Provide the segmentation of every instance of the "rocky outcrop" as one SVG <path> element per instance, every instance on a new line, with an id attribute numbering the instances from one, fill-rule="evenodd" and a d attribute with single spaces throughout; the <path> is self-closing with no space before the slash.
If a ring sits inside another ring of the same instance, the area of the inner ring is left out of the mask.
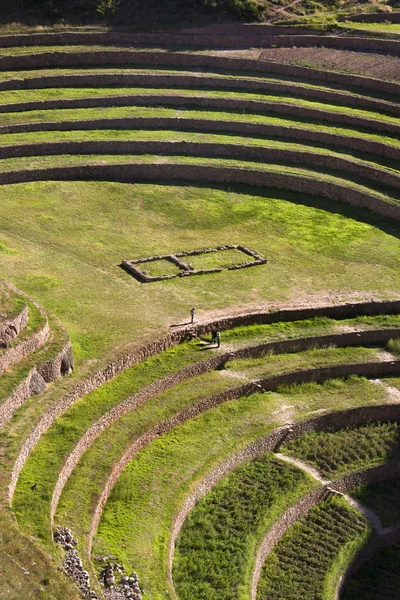
<path id="1" fill-rule="evenodd" d="M 7 347 L 12 340 L 17 337 L 20 333 L 26 326 L 28 322 L 29 318 L 28 308 L 26 305 L 19 314 L 14 317 L 7 319 L 3 320 L 0 324 L 0 346 Z"/>
<path id="2" fill-rule="evenodd" d="M 0 429 L 3 428 L 18 408 L 24 404 L 30 397 L 44 392 L 48 383 L 55 381 L 64 375 L 69 374 L 73 367 L 72 354 L 72 350 L 69 339 L 53 359 L 51 359 L 40 365 L 33 367 L 25 378 L 17 387 L 12 394 L 3 401 L 0 406 Z"/>

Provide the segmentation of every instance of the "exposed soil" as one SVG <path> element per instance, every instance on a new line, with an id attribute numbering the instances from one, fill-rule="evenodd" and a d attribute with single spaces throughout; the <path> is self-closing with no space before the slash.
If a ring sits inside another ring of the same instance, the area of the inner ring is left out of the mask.
<path id="1" fill-rule="evenodd" d="M 308 48 L 304 47 L 298 48 L 275 48 L 265 49 L 260 52 L 259 58 L 266 60 L 270 60 L 322 69 L 335 70 L 343 72 L 375 77 L 382 79 L 400 81 L 400 57 L 374 53 L 361 52 L 333 49 L 312 47 Z"/>

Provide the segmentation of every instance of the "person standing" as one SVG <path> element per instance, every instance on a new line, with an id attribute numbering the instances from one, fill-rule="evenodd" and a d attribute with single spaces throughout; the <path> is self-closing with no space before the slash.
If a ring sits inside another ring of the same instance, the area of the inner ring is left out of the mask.
<path id="1" fill-rule="evenodd" d="M 194 321 L 196 309 L 194 307 L 190 310 L 191 318 L 191 324 L 194 324 Z"/>
<path id="2" fill-rule="evenodd" d="M 221 335 L 219 329 L 216 333 L 217 348 L 220 348 L 221 342 Z"/>

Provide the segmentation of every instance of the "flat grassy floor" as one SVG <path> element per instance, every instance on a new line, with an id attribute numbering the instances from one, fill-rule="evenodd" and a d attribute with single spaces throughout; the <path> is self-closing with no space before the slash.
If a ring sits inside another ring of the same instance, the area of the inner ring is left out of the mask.
<path id="1" fill-rule="evenodd" d="M 290 600 L 297 597 L 306 600 L 320 600 L 334 597 L 335 588 L 340 576 L 370 535 L 371 528 L 361 514 L 352 509 L 343 498 L 332 497 L 310 510 L 308 514 L 290 528 L 276 546 L 267 559 L 262 572 L 258 588 L 257 600 Z"/>
<path id="2" fill-rule="evenodd" d="M 394 480 L 385 482 L 366 485 L 357 488 L 351 492 L 351 496 L 367 507 L 380 517 L 383 527 L 390 527 L 400 525 L 400 481 Z"/>
<path id="3" fill-rule="evenodd" d="M 249 309 L 275 301 L 294 300 L 321 291 L 344 295 L 358 289 L 360 298 L 374 294 L 389 297 L 395 295 L 400 283 L 399 257 L 400 253 L 399 226 L 364 211 L 324 201 L 318 209 L 314 199 L 290 194 L 279 200 L 270 194 L 253 196 L 245 189 L 227 189 L 187 186 L 139 185 L 97 182 L 40 182 L 3 187 L 0 209 L 0 241 L 5 249 L 2 255 L 0 274 L 34 296 L 61 319 L 71 334 L 78 368 L 80 359 L 106 357 L 112 350 L 131 341 L 166 332 L 168 324 L 184 322 L 190 306 L 197 306 L 199 318 L 217 309 Z M 246 270 L 141 285 L 118 266 L 123 259 L 188 250 L 214 245 L 235 243 L 247 245 L 262 253 L 268 260 L 268 264 Z"/>
<path id="4" fill-rule="evenodd" d="M 251 575 L 257 543 L 264 533 L 284 510 L 299 499 L 317 483 L 296 468 L 289 468 L 271 455 L 265 455 L 257 459 L 241 465 L 220 482 L 206 497 L 200 500 L 185 522 L 175 547 L 173 579 L 178 596 L 183 600 L 223 600 L 248 599 Z"/>
<path id="5" fill-rule="evenodd" d="M 225 460 L 230 455 L 288 419 L 306 418 L 310 411 L 323 409 L 339 409 L 344 406 L 384 402 L 385 392 L 381 387 L 372 385 L 364 379 L 351 378 L 346 381 L 336 380 L 327 382 L 323 385 L 311 384 L 284 389 L 279 393 L 270 393 L 253 396 L 224 404 L 177 428 L 149 445 L 130 462 L 119 479 L 105 507 L 94 547 L 94 553 L 103 555 L 114 554 L 130 569 L 136 570 L 150 600 L 165 600 L 168 596 L 165 580 L 165 573 L 167 561 L 167 546 L 172 525 L 187 495 L 204 477 L 207 473 Z"/>
<path id="6" fill-rule="evenodd" d="M 325 478 L 336 479 L 352 471 L 363 469 L 377 465 L 400 456 L 400 432 L 398 423 L 372 423 L 367 425 L 348 428 L 330 432 L 315 432 L 306 434 L 282 447 L 282 452 L 308 462 L 320 472 Z"/>

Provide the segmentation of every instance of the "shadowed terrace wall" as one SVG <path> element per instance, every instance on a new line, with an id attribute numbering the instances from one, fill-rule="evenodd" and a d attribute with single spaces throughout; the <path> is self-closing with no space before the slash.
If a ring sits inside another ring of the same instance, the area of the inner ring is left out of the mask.
<path id="1" fill-rule="evenodd" d="M 215 356 L 189 366 L 143 388 L 138 392 L 117 405 L 88 428 L 67 458 L 59 474 L 52 496 L 50 518 L 53 522 L 59 500 L 66 484 L 74 469 L 83 455 L 104 430 L 128 413 L 133 411 L 151 398 L 184 381 L 222 367 L 232 360 L 237 360 L 262 357 L 272 352 L 276 354 L 298 352 L 317 347 L 327 347 L 333 344 L 338 347 L 365 344 L 385 344 L 388 340 L 400 337 L 400 328 L 398 329 L 386 329 L 340 334 L 325 335 L 306 338 L 267 343 L 245 348 Z M 254 384 L 242 386 L 203 400 L 189 408 L 178 413 L 146 434 L 144 438 L 146 445 L 158 436 L 160 432 L 164 433 L 172 427 L 198 415 L 208 409 L 230 400 L 256 392 L 260 389 L 261 381 Z M 137 440 L 128 452 L 135 454 L 145 446 Z M 265 386 L 270 378 L 264 381 Z M 299 377 L 305 376 L 301 373 Z"/>
<path id="2" fill-rule="evenodd" d="M 396 189 L 400 189 L 400 176 L 388 170 L 367 164 L 363 164 L 351 158 L 344 158 L 320 153 L 270 148 L 247 145 L 199 142 L 157 141 L 121 141 L 56 142 L 42 142 L 31 144 L 23 144 L 0 146 L 0 159 L 7 158 L 39 156 L 98 154 L 111 155 L 144 154 L 189 156 L 225 158 L 268 163 L 278 163 L 299 164 L 306 168 L 314 167 L 327 169 L 329 171 L 337 171 L 336 175 L 343 177 L 350 173 L 359 177 L 373 181 L 378 184 L 390 186 Z"/>
<path id="3" fill-rule="evenodd" d="M 241 184 L 287 190 L 312 195 L 365 208 L 386 217 L 396 220 L 400 220 L 400 203 L 388 202 L 372 193 L 360 191 L 350 186 L 345 186 L 340 182 L 319 180 L 305 175 L 269 172 L 264 172 L 253 169 L 221 167 L 202 165 L 184 164 L 161 164 L 132 163 L 130 164 L 107 165 L 103 164 L 75 166 L 54 167 L 9 171 L 0 174 L 0 185 L 12 184 L 25 182 L 53 180 L 85 180 L 98 180 L 140 182 L 161 182 L 182 181 L 214 184 L 219 183 Z"/>
<path id="4" fill-rule="evenodd" d="M 177 331 L 129 352 L 77 385 L 73 390 L 58 400 L 40 419 L 21 447 L 20 452 L 14 464 L 8 489 L 8 502 L 11 503 L 19 475 L 26 461 L 43 433 L 49 429 L 57 417 L 67 410 L 75 401 L 104 384 L 128 368 L 154 355 L 195 336 L 208 333 L 214 329 L 224 330 L 244 326 L 275 323 L 281 321 L 293 321 L 325 316 L 329 318 L 338 319 L 352 318 L 361 315 L 398 314 L 400 310 L 400 300 L 393 301 L 378 301 L 306 308 L 250 313 L 234 316 L 230 316 L 186 329 Z"/>
<path id="5" fill-rule="evenodd" d="M 175 131 L 193 131 L 217 133 L 230 133 L 297 140 L 301 142 L 308 141 L 330 145 L 337 150 L 336 146 L 374 154 L 393 160 L 400 160 L 400 148 L 386 144 L 365 139 L 326 132 L 312 131 L 296 126 L 282 126 L 271 124 L 193 118 L 155 117 L 105 119 L 77 120 L 65 122 L 42 122 L 0 126 L 0 133 L 21 133 L 41 131 L 77 131 L 114 129 L 119 130 L 152 129 L 156 130 L 165 129 L 171 129 Z"/>
<path id="6" fill-rule="evenodd" d="M 156 46 L 169 46 L 229 49 L 253 48 L 322 46 L 329 48 L 382 52 L 386 52 L 395 54 L 400 52 L 400 42 L 397 41 L 358 37 L 348 37 L 313 35 L 245 35 L 247 30 L 243 29 L 243 34 L 227 35 L 168 33 L 125 33 L 121 32 L 89 33 L 85 32 L 20 34 L 0 37 L 0 47 L 47 45 L 101 44 L 106 43 L 113 44 L 132 44 Z"/>
<path id="7" fill-rule="evenodd" d="M 100 66 L 106 64 L 113 64 L 120 59 L 124 65 L 128 59 L 131 64 L 154 67 L 159 66 L 174 67 L 219 69 L 228 71 L 242 71 L 246 74 L 255 74 L 289 76 L 304 82 L 328 82 L 347 86 L 357 92 L 357 88 L 363 88 L 396 95 L 400 94 L 400 83 L 391 82 L 365 76 L 333 72 L 307 67 L 283 64 L 276 61 L 220 57 L 216 56 L 197 54 L 189 54 L 182 52 L 134 52 L 128 53 L 115 52 L 91 52 L 71 53 L 61 52 L 45 53 L 43 57 L 33 54 L 26 57 L 7 57 L 11 62 L 6 62 L 6 56 L 1 68 L 20 68 L 33 66 L 40 67 L 47 67 Z M 31 85 L 31 78 L 19 78 L 12 83 L 18 87 L 10 89 L 22 89 Z M 42 79 L 38 76 L 35 80 Z"/>
<path id="8" fill-rule="evenodd" d="M 356 88 L 360 87 L 391 94 L 400 94 L 400 83 L 391 82 L 360 75 L 354 75 L 305 67 L 283 64 L 276 61 L 232 58 L 198 54 L 187 54 L 183 52 L 139 52 L 134 52 L 134 64 L 150 66 L 161 66 L 196 67 L 250 72 L 267 74 L 286 75 L 308 81 L 337 83 Z M 52 53 L 52 62 L 46 66 L 75 66 L 69 62 L 74 60 L 73 55 L 64 52 Z M 80 53 L 81 61 L 85 60 L 84 66 L 98 66 L 97 53 L 93 52 Z M 29 86 L 29 79 L 20 79 L 18 85 L 22 88 Z M 108 61 L 113 58 L 110 52 Z M 87 54 L 87 58 L 83 59 L 83 54 Z M 2 42 L 0 37 L 0 48 Z M 103 56 L 103 61 L 107 59 Z"/>

